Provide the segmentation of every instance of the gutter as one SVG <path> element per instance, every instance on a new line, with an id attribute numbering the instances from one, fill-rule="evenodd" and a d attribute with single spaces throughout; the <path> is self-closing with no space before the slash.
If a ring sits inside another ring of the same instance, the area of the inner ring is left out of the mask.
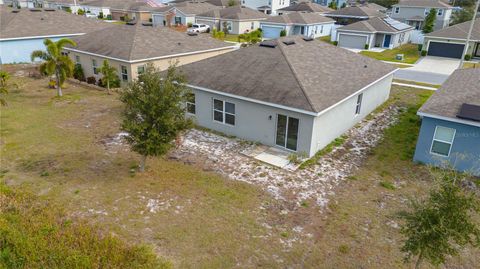
<path id="1" fill-rule="evenodd" d="M 441 116 L 428 113 L 426 113 L 418 111 L 417 114 L 418 116 L 422 117 L 426 117 L 436 119 L 463 124 L 472 126 L 476 127 L 480 127 L 480 122 L 478 123 L 473 122 L 466 120 L 456 118 Z"/>
<path id="2" fill-rule="evenodd" d="M 53 35 L 35 36 L 22 37 L 12 38 L 0 38 L 0 41 L 4 41 L 21 40 L 35 39 L 52 38 L 59 37 L 74 36 L 78 36 L 86 34 L 87 33 L 76 33 L 74 34 L 63 34 Z"/>

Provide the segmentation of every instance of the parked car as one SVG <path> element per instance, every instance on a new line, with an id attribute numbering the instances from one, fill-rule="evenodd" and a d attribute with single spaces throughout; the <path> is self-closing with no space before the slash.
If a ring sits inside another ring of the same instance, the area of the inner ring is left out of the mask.
<path id="1" fill-rule="evenodd" d="M 209 33 L 210 31 L 210 26 L 203 24 L 193 24 L 192 27 L 191 27 L 186 30 L 190 33 Z"/>

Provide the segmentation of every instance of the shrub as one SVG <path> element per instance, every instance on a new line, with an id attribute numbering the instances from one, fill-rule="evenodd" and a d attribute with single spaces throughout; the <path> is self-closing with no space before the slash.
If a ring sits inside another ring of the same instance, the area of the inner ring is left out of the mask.
<path id="1" fill-rule="evenodd" d="M 101 19 L 103 19 L 104 15 L 103 12 L 99 12 L 98 18 Z"/>
<path id="2" fill-rule="evenodd" d="M 187 24 L 187 28 L 188 26 L 189 28 L 193 26 L 194 25 L 190 22 L 188 22 Z"/>
<path id="3" fill-rule="evenodd" d="M 68 7 L 64 10 L 67 11 L 65 12 L 72 13 L 72 11 L 70 7 Z"/>
<path id="4" fill-rule="evenodd" d="M 48 87 L 52 89 L 56 88 L 56 81 L 54 79 L 50 79 L 49 84 L 48 82 Z"/>
<path id="5" fill-rule="evenodd" d="M 418 51 L 422 51 L 423 45 L 424 44 L 418 44 Z"/>
<path id="6" fill-rule="evenodd" d="M 117 76 L 115 80 L 111 81 L 110 82 L 110 88 L 119 88 L 120 86 L 120 78 Z M 107 87 L 107 83 L 101 79 L 99 79 L 97 85 L 105 88 Z"/>
<path id="7" fill-rule="evenodd" d="M 422 56 L 426 56 L 427 55 L 427 51 L 426 50 L 422 50 L 421 55 Z"/>
<path id="8" fill-rule="evenodd" d="M 88 77 L 86 81 L 87 81 L 88 84 L 96 84 L 96 78 L 92 76 L 90 77 Z"/>
<path id="9" fill-rule="evenodd" d="M 85 15 L 85 11 L 82 9 L 78 9 L 77 14 L 80 15 Z"/>
<path id="10" fill-rule="evenodd" d="M 471 58 L 472 56 L 468 54 L 467 53 L 464 57 L 465 60 L 467 61 L 471 60 Z"/>
<path id="11" fill-rule="evenodd" d="M 110 14 L 108 14 L 106 18 L 108 19 L 106 20 L 112 20 L 112 15 Z"/>
<path id="12" fill-rule="evenodd" d="M 339 45 L 338 44 L 338 41 L 334 41 L 331 43 L 335 46 Z"/>
<path id="13" fill-rule="evenodd" d="M 82 66 L 80 64 L 76 64 L 74 68 L 73 75 L 74 78 L 80 81 L 85 81 L 85 77 Z"/>
<path id="14" fill-rule="evenodd" d="M 366 43 L 364 47 L 367 51 L 369 49 L 369 45 L 367 44 Z"/>
<path id="15" fill-rule="evenodd" d="M 280 31 L 280 37 L 283 37 L 287 35 L 286 29 L 285 31 L 284 29 Z"/>

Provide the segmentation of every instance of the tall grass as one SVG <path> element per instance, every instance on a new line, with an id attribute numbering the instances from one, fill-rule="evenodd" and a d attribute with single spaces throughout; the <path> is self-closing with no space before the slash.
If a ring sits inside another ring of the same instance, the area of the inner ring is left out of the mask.
<path id="1" fill-rule="evenodd" d="M 90 225 L 84 221 L 77 220 L 73 221 L 63 213 L 62 208 L 48 201 L 29 193 L 8 188 L 5 184 L 0 183 L 0 268 L 146 268 L 170 268 L 171 264 L 158 258 L 149 247 L 145 246 L 130 245 L 116 237 L 105 233 L 97 227 Z"/>

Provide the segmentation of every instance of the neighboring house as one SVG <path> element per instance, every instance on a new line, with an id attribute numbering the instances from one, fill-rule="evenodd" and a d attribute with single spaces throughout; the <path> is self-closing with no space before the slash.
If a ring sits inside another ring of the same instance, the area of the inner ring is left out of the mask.
<path id="1" fill-rule="evenodd" d="M 368 3 L 364 5 L 368 6 L 370 8 L 380 12 L 385 13 L 388 11 L 388 8 L 385 7 L 375 3 Z"/>
<path id="2" fill-rule="evenodd" d="M 335 22 L 332 18 L 328 18 L 316 13 L 306 13 L 295 12 L 278 16 L 273 16 L 264 21 L 260 22 L 260 28 L 262 29 L 263 37 L 267 39 L 272 39 L 280 37 L 281 31 L 284 30 L 287 36 L 298 35 L 315 38 L 323 36 L 327 36 L 331 34 L 331 30 Z"/>
<path id="3" fill-rule="evenodd" d="M 321 5 L 316 3 L 310 2 L 300 2 L 290 6 L 280 9 L 277 11 L 278 15 L 288 14 L 293 12 L 314 13 L 322 14 L 324 13 L 333 11 L 333 9 Z"/>
<path id="4" fill-rule="evenodd" d="M 85 76 L 99 79 L 103 76 L 97 71 L 106 58 L 117 70 L 123 84 L 132 81 L 143 71 L 147 63 L 151 63 L 161 69 L 166 69 L 172 63 L 178 61 L 179 65 L 193 62 L 232 51 L 236 47 L 205 35 L 192 36 L 167 28 L 138 25 L 116 25 L 107 29 L 96 31 L 73 39 L 78 45 L 74 47 L 66 47 L 65 50 L 74 62 L 82 66 Z"/>
<path id="5" fill-rule="evenodd" d="M 290 4 L 290 0 L 241 0 L 241 5 L 244 6 L 248 7 L 252 9 L 257 10 L 265 14 L 270 15 L 276 15 L 278 10 L 289 6 Z"/>
<path id="6" fill-rule="evenodd" d="M 74 12 L 76 15 L 81 8 L 84 11 L 95 15 L 96 16 L 103 14 L 105 17 L 110 15 L 110 10 L 108 6 L 105 2 L 108 1 L 100 0 L 79 0 L 75 1 L 71 0 L 49 0 L 44 2 L 44 5 L 49 7 L 58 9 L 63 10 L 71 10 L 73 14 Z"/>
<path id="7" fill-rule="evenodd" d="M 395 67 L 331 45 L 321 41 L 295 36 L 266 41 L 222 55 L 186 65 L 181 68 L 194 94 L 193 108 L 188 111 L 198 125 L 230 135 L 271 146 L 276 146 L 297 153 L 304 153 L 308 156 L 312 156 L 356 124 L 388 99 L 393 75 Z"/>
<path id="8" fill-rule="evenodd" d="M 467 172 L 480 177 L 480 92 L 479 88 L 480 82 L 480 69 L 462 69 L 455 71 L 443 85 L 440 89 L 435 92 L 420 109 L 417 114 L 422 118 L 422 123 L 414 157 L 414 161 L 443 167 L 448 166 L 460 171 Z"/>
<path id="9" fill-rule="evenodd" d="M 255 30 L 260 27 L 260 22 L 269 18 L 265 14 L 247 7 L 239 6 L 226 7 L 228 8 L 218 9 L 213 10 L 203 13 L 196 15 L 196 23 L 200 23 L 208 25 L 213 29 L 224 31 L 227 29 L 230 34 L 241 34 Z"/>
<path id="10" fill-rule="evenodd" d="M 421 30 L 423 28 L 425 19 L 429 13 L 431 9 L 436 9 L 437 13 L 434 30 L 444 29 L 442 28 L 448 27 L 451 19 L 452 11 L 452 7 L 446 3 L 440 0 L 400 0 L 399 4 L 392 5 L 392 9 L 390 17 L 397 20 L 408 24 L 414 26 L 417 30 Z"/>
<path id="11" fill-rule="evenodd" d="M 457 24 L 425 35 L 423 50 L 426 50 L 428 55 L 435 56 L 454 58 L 460 59 L 462 57 L 471 21 L 468 21 L 463 23 Z M 466 54 L 471 56 L 474 58 L 480 58 L 480 20 L 475 20 L 474 26 L 468 48 Z"/>
<path id="12" fill-rule="evenodd" d="M 347 0 L 312 0 L 312 2 L 328 7 L 333 2 L 335 2 L 337 7 L 339 8 L 345 5 L 347 5 Z"/>
<path id="13" fill-rule="evenodd" d="M 36 8 L 41 7 L 41 1 L 37 0 L 5 0 L 3 4 L 14 7 L 15 8 Z"/>
<path id="14" fill-rule="evenodd" d="M 191 2 L 185 1 L 174 5 L 168 6 L 155 10 L 152 14 L 152 22 L 154 26 L 168 26 L 168 20 L 170 20 L 170 25 L 188 25 L 188 23 L 195 23 L 195 19 L 197 14 L 205 13 L 212 10 L 221 9 L 221 7 L 213 5 L 209 3 L 205 2 Z"/>
<path id="15" fill-rule="evenodd" d="M 369 50 L 370 49 L 376 47 L 392 49 L 409 42 L 411 33 L 415 29 L 411 26 L 400 22 L 387 17 L 381 18 L 376 17 L 365 21 L 361 21 L 341 27 L 337 29 L 336 38 L 340 47 L 360 49 L 365 49 L 367 44 Z"/>
<path id="16" fill-rule="evenodd" d="M 373 8 L 371 8 L 367 5 L 363 5 L 361 6 L 355 6 L 338 9 L 331 12 L 325 13 L 325 16 L 332 18 L 336 20 L 337 24 L 346 25 L 376 17 L 385 17 L 386 15 L 380 12 Z"/>
<path id="17" fill-rule="evenodd" d="M 109 3 L 109 8 L 112 20 L 125 21 L 130 21 L 130 20 L 147 22 L 152 20 L 152 11 L 160 7 L 147 1 L 131 2 L 133 1 L 116 1 Z"/>
<path id="18" fill-rule="evenodd" d="M 5 7 L 0 7 L 0 63 L 5 64 L 10 63 L 31 62 L 30 56 L 33 51 L 38 50 L 46 50 L 43 43 L 46 38 L 56 41 L 62 38 L 70 38 L 97 30 L 113 26 L 109 23 L 72 14 L 60 10 L 50 9 L 21 9 L 17 10 Z"/>

